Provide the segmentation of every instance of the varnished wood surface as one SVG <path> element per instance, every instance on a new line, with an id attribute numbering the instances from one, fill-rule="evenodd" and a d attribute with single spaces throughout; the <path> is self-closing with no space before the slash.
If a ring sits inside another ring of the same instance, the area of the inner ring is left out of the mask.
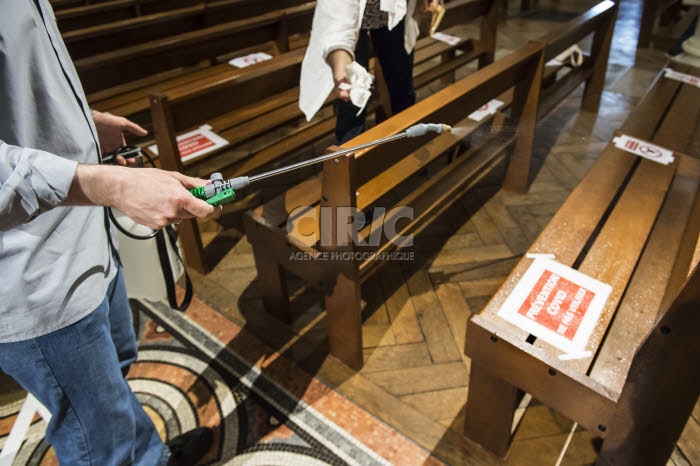
<path id="1" fill-rule="evenodd" d="M 51 4 L 55 11 L 60 30 L 65 31 L 78 28 L 93 26 L 99 23 L 105 23 L 120 19 L 125 19 L 172 9 L 180 8 L 200 4 L 206 4 L 213 5 L 217 4 L 219 0 L 51 0 Z M 258 14 L 252 11 L 260 12 L 292 6 L 302 3 L 307 0 L 236 0 L 242 17 L 247 15 Z M 228 0 L 221 0 L 222 4 Z"/>
<path id="2" fill-rule="evenodd" d="M 465 24 L 488 11 L 495 3 L 488 0 L 460 0 L 451 3 L 449 7 L 451 20 L 441 24 L 440 32 L 462 38 L 459 43 L 452 45 L 426 37 L 418 40 L 415 51 L 414 86 L 419 89 L 434 80 L 454 73 L 456 69 L 486 54 L 493 55 L 493 41 L 484 29 L 495 29 L 495 18 L 488 18 L 481 27 L 481 40 L 475 44 L 466 31 Z M 216 79 L 223 80 L 236 77 L 251 71 L 256 65 L 242 70 L 232 69 L 227 63 L 205 67 L 197 66 L 172 72 L 153 75 L 89 94 L 88 99 L 94 108 L 129 117 L 148 128 L 150 124 L 146 111 L 148 107 L 147 96 L 154 92 L 165 92 L 172 88 L 193 89 L 201 85 L 206 90 L 207 82 Z M 280 54 L 280 50 L 274 40 L 238 51 L 236 56 L 242 56 L 252 52 L 265 52 L 276 58 Z M 373 70 L 377 75 L 376 84 L 379 101 L 385 99 L 386 92 L 382 90 L 381 71 L 378 67 Z M 466 52 L 458 57 L 454 56 L 444 59 L 437 65 L 429 62 L 440 55 L 459 50 Z M 290 38 L 289 49 L 303 51 L 305 43 L 297 43 Z M 217 56 L 217 62 L 221 63 L 235 56 L 230 54 L 225 59 Z M 390 116 L 391 112 L 387 101 L 385 105 L 386 116 Z"/>
<path id="3" fill-rule="evenodd" d="M 700 326 L 700 315 L 697 311 L 700 304 L 700 269 L 696 269 L 691 275 L 687 283 L 649 335 L 644 339 L 630 369 L 629 382 L 624 387 L 619 401 L 621 408 L 617 410 L 611 423 L 610 438 L 604 443 L 599 462 L 602 466 L 626 462 L 633 464 L 664 464 L 672 453 L 673 448 L 700 393 L 700 372 L 695 370 L 700 362 L 700 341 L 697 337 L 697 330 Z"/>
<path id="4" fill-rule="evenodd" d="M 159 93 L 161 101 L 168 109 L 171 123 L 155 125 L 162 130 L 156 133 L 156 143 L 162 138 L 168 146 L 173 136 L 206 123 L 211 125 L 214 131 L 230 143 L 200 159 L 182 163 L 175 152 L 168 150 L 161 152 L 171 159 L 166 164 L 202 176 L 215 171 L 222 172 L 227 178 L 232 173 L 251 173 L 285 155 L 330 133 L 334 119 L 319 112 L 319 116 L 307 124 L 296 124 L 303 116 L 298 107 L 298 80 L 304 49 L 300 48 L 241 71 L 228 71 L 207 75 L 195 80 L 174 78 L 183 83 Z M 433 67 L 436 72 L 423 73 L 423 85 L 478 57 L 481 52 L 473 51 Z M 449 7 L 456 17 L 482 14 L 494 5 L 490 0 L 460 0 Z M 450 47 L 427 37 L 418 43 L 424 61 L 438 56 L 447 50 L 462 47 L 464 43 Z M 263 146 L 258 145 L 255 151 L 241 149 L 241 143 L 267 135 L 271 135 Z M 298 128 L 279 137 L 271 134 L 279 128 L 295 124 Z M 199 254 L 202 248 L 199 244 L 195 249 L 185 248 L 185 255 Z M 199 238 L 187 238 L 186 243 L 200 244 Z M 142 93 L 142 89 L 129 94 L 134 98 Z M 136 110 L 137 101 L 132 99 L 130 106 Z M 200 264 L 206 261 L 198 257 L 193 263 Z M 368 110 L 373 110 L 377 104 L 370 102 Z M 161 112 L 153 108 L 154 118 Z M 330 110 L 331 97 L 325 110 Z M 259 156 L 253 153 L 262 150 Z M 167 134 L 162 132 L 167 127 Z"/>
<path id="5" fill-rule="evenodd" d="M 433 138 L 404 138 L 385 146 L 380 145 L 356 151 L 357 178 L 349 196 L 359 197 L 358 205 L 367 210 L 375 200 L 398 195 L 398 202 L 390 201 L 389 207 L 406 206 L 412 209 L 412 217 L 394 236 L 386 238 L 378 248 L 362 246 L 357 250 L 384 253 L 401 248 L 399 238 L 419 233 L 458 196 L 463 194 L 495 167 L 507 148 L 513 143 L 504 180 L 504 189 L 525 192 L 529 183 L 535 128 L 539 111 L 546 41 L 531 42 L 479 71 L 453 84 L 413 106 L 410 111 L 397 115 L 345 144 L 350 147 L 361 144 L 359 140 L 373 133 L 376 139 L 385 138 L 421 121 L 438 121 L 459 128 L 459 136 L 446 134 Z M 469 137 L 480 125 L 465 124 L 463 117 L 497 97 L 511 91 L 513 96 L 509 106 L 508 131 L 495 122 L 490 128 L 491 136 L 482 138 L 483 148 L 476 146 L 464 152 L 459 148 L 460 140 Z M 598 43 L 599 50 L 609 46 L 612 4 L 604 3 L 605 8 L 584 13 L 585 22 L 571 21 L 550 38 L 557 48 L 566 37 L 579 38 L 604 26 L 604 44 Z M 288 239 L 292 248 L 298 242 L 306 248 L 325 233 L 319 224 L 322 218 L 317 212 L 311 234 L 289 232 L 288 212 L 277 218 L 270 217 L 276 211 L 263 207 L 253 213 L 253 220 L 279 226 L 279 234 Z M 431 177 L 415 185 L 411 193 L 404 197 L 393 191 L 420 169 L 424 170 L 447 150 L 452 150 L 459 158 Z M 299 199 L 294 197 L 296 190 L 292 188 L 283 194 L 285 204 L 293 209 L 306 206 L 316 211 L 319 200 L 327 198 L 322 192 L 314 198 Z M 368 258 L 359 266 L 364 281 L 383 264 Z M 323 269 L 327 265 L 320 261 L 309 261 L 300 268 L 302 278 L 308 280 L 313 273 L 304 271 L 316 267 Z M 347 363 L 356 368 L 360 356 L 358 347 L 355 354 L 344 353 Z M 595 63 L 601 64 L 608 56 L 598 50 Z M 305 195 L 314 191 L 306 189 L 309 183 L 302 183 L 301 193 Z M 327 287 L 332 287 L 335 279 L 341 279 L 330 273 Z M 331 347 L 336 349 L 348 345 L 332 340 Z M 401 214 L 389 215 L 389 223 L 394 224 Z M 277 263 L 288 264 L 287 257 L 280 256 Z M 355 303 L 355 313 L 360 314 L 360 305 Z M 272 204 L 279 206 L 283 203 L 276 199 Z M 264 220 L 258 220 L 261 212 L 266 216 Z M 334 209 L 347 204 L 330 205 Z M 333 333 L 337 339 L 343 335 Z M 596 21 L 600 16 L 606 21 Z M 353 308 L 344 302 L 344 307 Z"/>
<path id="6" fill-rule="evenodd" d="M 625 385 L 627 370 L 643 337 L 650 331 L 662 303 L 669 302 L 682 285 L 688 273 L 689 257 L 694 250 L 694 243 L 683 236 L 698 240 L 697 200 L 700 183 L 696 161 L 681 153 L 676 153 L 676 161 L 665 166 L 643 159 L 625 162 L 634 157 L 610 147 L 599 158 L 596 166 L 609 159 L 621 167 L 631 167 L 630 171 L 622 170 L 610 186 L 619 198 L 608 197 L 597 209 L 606 216 L 593 213 L 591 219 L 598 230 L 589 230 L 595 235 L 579 237 L 586 245 L 567 234 L 569 221 L 584 210 L 578 192 L 588 185 L 590 190 L 599 183 L 594 169 L 589 172 L 544 231 L 530 252 L 551 247 L 543 237 L 549 232 L 553 236 L 552 247 L 559 245 L 581 251 L 572 262 L 562 262 L 609 285 L 613 288 L 586 346 L 590 356 L 564 362 L 556 361 L 560 350 L 495 316 L 530 261 L 524 258 L 480 315 L 472 317 L 468 326 L 466 352 L 482 367 L 487 367 L 490 375 L 471 379 L 470 384 L 478 393 L 486 392 L 495 376 L 529 392 L 542 401 L 603 436 L 611 423 L 626 433 L 628 416 L 635 418 L 646 414 L 629 411 L 627 405 L 615 403 L 621 390 L 636 393 L 636 389 Z M 674 102 L 682 91 L 671 94 L 652 90 L 646 97 L 657 102 L 659 94 L 667 96 L 653 110 L 659 122 L 646 137 L 657 144 L 683 148 L 692 137 L 685 128 L 695 128 L 698 122 L 687 117 L 684 106 Z M 479 433 L 480 413 L 468 405 L 466 431 L 496 453 L 505 454 L 510 434 L 508 429 L 495 425 Z M 684 416 L 684 407 L 672 404 L 671 416 Z M 674 434 L 669 434 L 662 448 L 670 454 Z M 639 454 L 630 448 L 619 454 L 620 459 Z M 676 169 L 682 162 L 684 176 L 675 179 Z M 589 380 L 585 374 L 595 359 L 592 376 Z M 485 351 L 489 337 L 495 345 Z M 601 460 L 604 465 L 609 461 L 607 452 Z M 613 432 L 620 438 L 627 438 L 627 434 Z M 641 117 L 633 116 L 628 127 Z M 679 257 L 685 268 L 675 265 Z M 619 448 L 603 446 L 606 452 Z M 690 342 L 679 341 L 677 345 L 686 345 Z M 546 370 L 552 381 L 547 384 Z M 642 108 L 650 108 L 643 100 Z M 598 348 L 605 337 L 605 346 Z M 654 283 L 645 286 L 646 279 Z M 678 420 L 669 423 L 677 427 Z M 624 303 L 618 313 L 619 302 Z M 661 85 L 660 77 L 654 84 Z"/>
<path id="7" fill-rule="evenodd" d="M 389 119 L 371 130 L 384 137 L 397 133 L 396 124 L 402 130 L 420 121 L 438 121 L 453 125 L 457 116 L 467 114 L 514 87 L 516 95 L 529 96 L 513 112 L 513 125 L 518 127 L 517 141 L 523 140 L 521 148 L 529 160 L 528 149 L 537 114 L 537 97 L 541 83 L 543 44 L 530 43 L 512 54 L 413 106 L 410 113 L 404 112 Z M 327 269 L 326 288 L 334 290 L 325 299 L 329 317 L 330 348 L 333 354 L 352 367 L 359 369 L 362 363 L 361 347 L 352 336 L 360 332 L 359 272 L 360 260 L 338 261 L 339 266 L 349 267 L 347 272 L 321 261 L 310 261 L 303 265 L 301 277 L 307 279 L 317 272 L 303 273 L 308 268 Z M 352 182 L 328 183 L 326 170 L 337 171 L 336 164 L 326 163 L 322 172 L 321 195 L 315 202 L 336 209 L 355 205 L 358 184 L 371 179 L 383 170 L 391 171 L 399 180 L 410 175 L 417 167 L 391 165 L 413 151 L 423 152 L 422 158 L 429 157 L 430 152 L 440 155 L 439 145 L 431 145 L 426 137 L 401 139 L 388 150 L 382 145 L 358 151 L 351 156 L 358 174 L 352 176 Z M 402 226 L 399 236 L 420 231 L 419 225 L 451 203 L 474 178 L 480 178 L 480 172 L 461 162 L 472 160 L 472 154 L 465 155 L 425 182 L 396 205 L 412 207 L 414 213 L 408 225 Z M 496 143 L 482 152 L 486 163 L 474 157 L 475 166 L 486 168 L 489 161 L 497 158 L 510 143 L 513 135 L 508 135 L 500 144 Z M 387 252 L 397 248 L 397 238 L 391 236 L 378 251 Z M 336 315 L 344 315 L 344 331 L 334 331 Z M 331 185 L 335 194 L 342 186 L 346 191 L 344 195 L 331 195 L 323 190 Z M 445 133 L 441 138 L 455 145 L 460 139 Z M 287 263 L 289 253 L 277 258 L 277 263 Z M 376 193 L 366 190 L 368 197 L 380 198 L 383 193 Z M 287 227 L 278 230 L 281 237 L 287 237 Z M 468 175 L 459 171 L 463 166 L 473 172 Z M 328 228 L 318 228 L 322 236 L 328 233 Z M 356 325 L 350 326 L 349 316 L 354 316 Z M 346 297 L 341 300 L 334 299 L 337 295 Z M 355 144 L 353 140 L 346 144 L 351 147 Z M 321 241 L 321 250 L 327 250 Z M 352 293 L 358 299 L 349 299 Z M 498 129 L 491 138 L 496 139 Z M 383 185 L 377 187 L 385 193 Z"/>
<path id="8" fill-rule="evenodd" d="M 192 66 L 204 60 L 212 60 L 221 55 L 229 53 L 237 48 L 241 49 L 276 40 L 280 51 L 289 51 L 289 35 L 309 31 L 315 3 L 310 1 L 308 4 L 267 13 L 248 19 L 232 21 L 203 29 L 106 52 L 92 56 L 76 60 L 75 67 L 88 94 L 156 73 L 177 68 Z M 283 28 L 286 34 L 280 38 L 280 32 Z"/>
<path id="9" fill-rule="evenodd" d="M 638 77 L 644 89 L 666 59 L 662 55 L 642 54 L 635 63 L 628 60 L 637 44 L 626 42 L 629 24 L 634 25 L 637 4 L 622 0 L 600 112 L 579 112 L 580 90 L 566 100 L 538 125 L 535 141 L 536 176 L 528 194 L 499 192 L 500 176 L 483 179 L 473 193 L 460 199 L 439 219 L 415 238 L 415 261 L 392 261 L 361 288 L 364 303 L 363 330 L 365 368 L 357 373 L 328 355 L 325 319 L 317 292 L 299 289 L 299 280 L 290 279 L 292 323 L 287 326 L 264 312 L 252 252 L 246 239 L 238 241 L 207 276 L 191 270 L 197 293 L 213 306 L 275 347 L 282 347 L 289 341 L 295 342 L 284 354 L 302 367 L 324 379 L 340 392 L 452 465 L 489 463 L 497 460 L 463 437 L 464 406 L 468 395 L 469 360 L 461 356 L 453 360 L 434 362 L 431 354 L 461 353 L 467 317 L 485 305 L 593 163 L 638 101 L 637 85 L 619 86 L 630 75 Z M 524 413 L 504 463 L 519 466 L 555 464 L 573 422 L 545 405 L 533 400 Z M 497 56 L 562 25 L 533 17 L 519 18 L 512 16 L 499 25 Z M 700 464 L 700 408 L 698 404 L 669 465 L 677 466 Z M 597 459 L 596 433 L 580 428 L 575 432 L 562 464 L 591 464 Z M 203 225 L 202 234 L 206 242 L 222 232 L 222 225 L 212 222 Z M 433 348 L 424 338 L 423 325 L 440 333 L 440 347 Z M 254 234 L 269 248 L 287 248 L 262 232 Z M 288 209 L 283 198 L 279 205 L 266 204 L 266 209 Z M 554 10 L 554 5 L 544 1 L 538 7 L 545 12 Z M 591 5 L 581 5 L 579 11 L 583 11 Z"/>

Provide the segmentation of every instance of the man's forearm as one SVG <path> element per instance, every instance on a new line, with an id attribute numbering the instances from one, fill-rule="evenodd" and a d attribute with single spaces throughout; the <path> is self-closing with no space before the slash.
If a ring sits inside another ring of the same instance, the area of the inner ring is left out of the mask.
<path id="1" fill-rule="evenodd" d="M 65 205 L 91 205 L 110 206 L 115 205 L 115 200 L 119 198 L 119 193 L 120 179 L 125 176 L 129 176 L 129 169 L 124 167 L 115 166 L 84 164 L 79 164 L 76 169 L 75 175 L 67 196 L 63 203 Z"/>
<path id="2" fill-rule="evenodd" d="M 184 218 L 216 216 L 219 210 L 192 195 L 188 190 L 203 185 L 206 181 L 179 173 L 152 168 L 132 168 L 110 165 L 87 165 L 79 164 L 64 205 L 95 205 L 115 207 L 119 209 L 136 222 L 154 228 L 159 228 L 180 221 Z"/>

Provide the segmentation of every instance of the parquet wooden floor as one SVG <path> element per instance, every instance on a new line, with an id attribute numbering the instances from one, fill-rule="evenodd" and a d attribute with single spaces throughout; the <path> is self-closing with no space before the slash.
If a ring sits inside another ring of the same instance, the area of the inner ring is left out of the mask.
<path id="1" fill-rule="evenodd" d="M 415 239 L 416 260 L 390 263 L 363 286 L 365 367 L 357 374 L 327 355 L 325 322 L 318 295 L 297 283 L 293 306 L 296 319 L 290 328 L 264 313 L 257 286 L 255 265 L 248 242 L 240 239 L 207 277 L 193 273 L 196 295 L 237 323 L 245 326 L 273 347 L 278 348 L 305 369 L 317 375 L 343 394 L 452 465 L 470 464 L 463 431 L 464 406 L 468 395 L 469 361 L 463 354 L 464 334 L 468 317 L 482 308 L 589 167 L 645 91 L 665 60 L 663 53 L 652 51 L 635 52 L 641 5 L 640 1 L 622 0 L 613 43 L 605 92 L 598 115 L 579 111 L 580 88 L 538 125 L 536 141 L 536 176 L 529 192 L 521 196 L 500 191 L 501 172 L 484 180 L 474 192 L 459 200 L 444 216 Z M 512 465 L 555 465 L 573 422 L 533 400 L 525 410 L 506 460 Z M 542 2 L 533 13 L 518 16 L 518 4 L 510 4 L 511 15 L 500 26 L 497 43 L 498 57 L 556 26 L 559 19 L 571 17 L 561 13 L 564 6 Z M 700 464 L 700 408 L 698 404 L 669 465 Z M 595 462 L 597 441 L 594 434 L 577 428 L 561 464 L 582 465 Z M 584 10 L 586 3 L 565 4 L 570 11 Z M 241 235 L 233 229 L 226 232 L 234 242 Z"/>

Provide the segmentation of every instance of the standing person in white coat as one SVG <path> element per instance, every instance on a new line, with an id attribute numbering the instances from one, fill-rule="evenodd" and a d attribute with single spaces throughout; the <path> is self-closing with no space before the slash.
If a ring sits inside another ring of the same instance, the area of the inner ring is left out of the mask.
<path id="1" fill-rule="evenodd" d="M 363 132 L 365 128 L 366 109 L 358 114 L 358 108 L 350 102 L 350 91 L 342 88 L 341 84 L 348 83 L 346 68 L 353 60 L 367 69 L 370 55 L 370 41 L 381 66 L 389 92 L 392 112 L 397 113 L 416 103 L 412 77 L 413 63 L 413 51 L 419 32 L 419 26 L 413 16 L 417 1 L 425 9 L 436 6 L 441 0 L 317 0 L 310 41 L 302 66 L 300 86 L 300 107 L 310 121 L 332 91 L 337 98 L 336 144 L 342 144 Z"/>

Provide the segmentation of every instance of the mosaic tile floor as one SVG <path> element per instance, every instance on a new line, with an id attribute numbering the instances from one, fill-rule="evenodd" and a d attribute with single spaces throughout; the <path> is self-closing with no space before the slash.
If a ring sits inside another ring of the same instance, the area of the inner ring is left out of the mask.
<path id="1" fill-rule="evenodd" d="M 140 353 L 128 376 L 129 382 L 165 440 L 200 425 L 212 427 L 215 432 L 215 445 L 200 464 L 232 465 L 243 464 L 290 466 L 419 464 L 424 465 L 443 464 L 421 448 L 284 359 L 201 302 L 195 301 L 185 315 L 158 303 L 133 302 L 134 322 L 140 342 Z M 45 423 L 37 414 L 12 465 L 54 465 L 58 462 L 43 435 Z M 0 449 L 4 445 L 23 400 L 19 400 L 0 411 Z"/>

